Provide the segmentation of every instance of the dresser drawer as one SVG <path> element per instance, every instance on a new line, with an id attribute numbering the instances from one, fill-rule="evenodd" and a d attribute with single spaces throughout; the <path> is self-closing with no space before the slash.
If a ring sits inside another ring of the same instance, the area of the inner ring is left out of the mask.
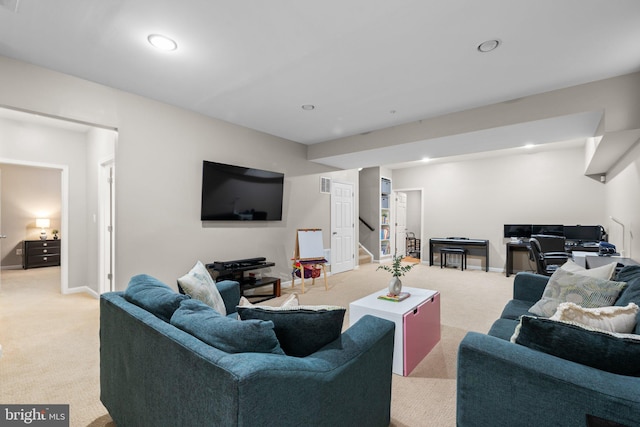
<path id="1" fill-rule="evenodd" d="M 45 240 L 47 241 L 39 240 L 37 240 L 32 241 L 25 241 L 25 245 L 26 245 L 28 249 L 50 249 L 55 248 L 59 249 L 61 245 L 60 244 L 60 240 Z"/>
<path id="2" fill-rule="evenodd" d="M 52 255 L 41 255 L 29 256 L 28 262 L 29 268 L 33 267 L 56 266 L 60 265 L 60 254 L 54 254 Z"/>

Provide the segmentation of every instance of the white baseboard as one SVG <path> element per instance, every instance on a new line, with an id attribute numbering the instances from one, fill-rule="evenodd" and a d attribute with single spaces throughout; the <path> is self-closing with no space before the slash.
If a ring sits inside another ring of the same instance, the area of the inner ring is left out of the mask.
<path id="1" fill-rule="evenodd" d="M 79 287 L 69 288 L 63 293 L 67 294 L 71 294 L 80 293 L 84 292 L 97 299 L 99 299 L 100 295 L 93 289 L 87 286 L 83 286 Z"/>
<path id="2" fill-rule="evenodd" d="M 19 270 L 23 268 L 22 265 L 10 265 L 8 266 L 4 266 L 0 267 L 1 270 Z"/>

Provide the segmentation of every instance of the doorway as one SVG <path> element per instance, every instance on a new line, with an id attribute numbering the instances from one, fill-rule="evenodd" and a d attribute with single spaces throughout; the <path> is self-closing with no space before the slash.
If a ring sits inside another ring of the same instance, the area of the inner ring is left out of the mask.
<path id="1" fill-rule="evenodd" d="M 37 177 L 42 176 L 41 171 L 52 181 L 42 185 L 44 192 L 37 193 L 37 189 L 28 198 L 18 198 L 2 190 L 2 185 L 9 185 L 6 174 L 4 184 L 0 183 L 0 204 L 5 206 L 5 211 L 18 218 L 17 222 L 5 217 L 5 222 L 0 216 L 0 230 L 3 230 L 2 234 L 7 236 L 4 240 L 10 247 L 0 247 L 0 251 L 3 255 L 3 260 L 8 259 L 8 262 L 3 262 L 2 268 L 22 269 L 22 258 L 27 255 L 22 252 L 22 241 L 35 238 L 39 238 L 35 229 L 36 217 L 43 217 L 48 219 L 52 226 L 45 231 L 51 239 L 51 233 L 53 229 L 59 229 L 64 234 L 68 228 L 69 196 L 69 168 L 65 165 L 52 164 L 0 158 L 0 165 L 6 165 L 5 171 L 13 170 L 13 179 L 19 175 L 21 180 L 30 175 Z M 69 289 L 68 256 L 69 238 L 62 238 L 60 242 L 60 293 L 68 293 Z M 39 186 L 28 182 L 13 183 L 14 188 L 20 184 L 33 187 Z M 48 192 L 54 194 L 54 198 L 47 199 Z M 25 193 L 18 188 L 17 194 Z M 11 254 L 7 254 L 7 250 L 11 250 Z M 8 255 L 13 255 L 15 250 L 14 258 Z"/>
<path id="2" fill-rule="evenodd" d="M 420 188 L 394 189 L 394 209 L 396 221 L 396 237 L 395 242 L 397 254 L 410 255 L 415 257 L 415 252 L 411 254 L 407 253 L 407 236 L 413 236 L 420 242 L 424 242 L 423 229 L 424 231 L 423 220 L 424 216 L 423 211 L 424 206 L 423 201 L 423 190 Z M 417 252 L 418 258 L 422 259 L 422 244 Z"/>
<path id="3" fill-rule="evenodd" d="M 61 172 L 60 180 L 62 188 L 60 225 L 55 227 L 60 229 L 61 257 L 61 293 L 86 292 L 96 297 L 109 286 L 100 286 L 100 269 L 113 273 L 115 267 L 113 253 L 114 241 L 113 224 L 111 224 L 111 237 L 107 239 L 111 249 L 107 251 L 108 257 L 104 256 L 99 224 L 103 221 L 99 184 L 102 168 L 108 165 L 114 170 L 115 147 L 117 140 L 117 130 L 61 118 L 0 107 L 0 137 L 3 151 L 12 155 L 11 159 L 0 158 L 0 162 L 58 168 Z M 24 234 L 18 240 L 25 240 L 24 229 L 28 226 L 24 225 L 15 232 Z M 109 210 L 112 223 L 114 208 L 113 202 Z M 106 267 L 102 265 L 107 258 L 110 262 Z"/>
<path id="4" fill-rule="evenodd" d="M 407 256 L 406 244 L 405 244 L 407 236 L 407 194 L 400 191 L 394 191 L 394 210 L 392 215 L 395 220 L 395 249 L 394 254 L 400 256 Z"/>

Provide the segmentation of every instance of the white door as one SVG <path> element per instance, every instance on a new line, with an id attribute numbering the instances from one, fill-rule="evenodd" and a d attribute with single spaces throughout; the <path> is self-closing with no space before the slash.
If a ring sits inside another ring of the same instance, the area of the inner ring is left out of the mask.
<path id="1" fill-rule="evenodd" d="M 354 269 L 355 255 L 354 228 L 355 224 L 354 215 L 354 193 L 352 184 L 338 183 L 333 181 L 331 191 L 331 261 L 331 274 L 334 274 Z"/>
<path id="2" fill-rule="evenodd" d="M 406 256 L 406 243 L 407 229 L 406 225 L 407 217 L 407 194 L 403 192 L 395 192 L 395 217 L 396 221 L 395 232 L 395 253 L 398 255 Z"/>

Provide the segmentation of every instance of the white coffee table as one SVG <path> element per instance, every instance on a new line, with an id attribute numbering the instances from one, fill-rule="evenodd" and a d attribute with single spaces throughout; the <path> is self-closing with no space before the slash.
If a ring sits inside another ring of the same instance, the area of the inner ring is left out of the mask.
<path id="1" fill-rule="evenodd" d="M 395 302 L 378 299 L 378 296 L 386 294 L 388 290 L 384 289 L 350 303 L 349 308 L 349 318 L 350 326 L 367 314 L 395 322 L 393 373 L 400 375 L 407 376 L 432 349 L 439 341 L 441 337 L 440 318 L 440 295 L 437 291 L 406 287 L 403 286 L 402 291 L 411 293 L 411 297 L 399 302 Z"/>

